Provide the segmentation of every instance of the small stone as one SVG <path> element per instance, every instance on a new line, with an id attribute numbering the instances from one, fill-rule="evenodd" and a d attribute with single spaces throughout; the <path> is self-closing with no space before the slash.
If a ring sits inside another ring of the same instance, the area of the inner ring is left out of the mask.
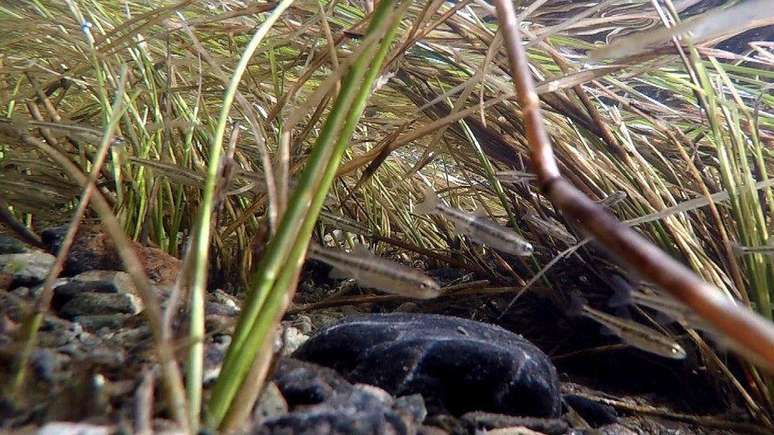
<path id="1" fill-rule="evenodd" d="M 320 403 L 330 399 L 336 391 L 343 391 L 351 389 L 351 384 L 332 369 L 290 358 L 280 358 L 274 373 L 274 380 L 291 408 L 300 405 L 307 405 Z"/>
<path id="2" fill-rule="evenodd" d="M 277 385 L 273 382 L 268 382 L 257 403 L 253 412 L 253 420 L 259 423 L 265 419 L 282 416 L 288 414 L 288 405 Z"/>
<path id="3" fill-rule="evenodd" d="M 422 422 L 427 416 L 427 411 L 424 400 L 421 395 L 415 393 L 414 395 L 402 396 L 395 399 L 394 408 L 401 414 L 410 416 L 415 421 Z"/>
<path id="4" fill-rule="evenodd" d="M 569 428 L 567 423 L 563 420 L 558 418 L 548 418 L 522 417 L 484 412 L 471 412 L 463 415 L 461 419 L 468 427 L 470 432 L 490 431 L 497 429 L 506 429 L 523 428 L 548 435 L 564 435 Z"/>
<path id="5" fill-rule="evenodd" d="M 221 289 L 216 289 L 209 293 L 208 297 L 211 302 L 226 306 L 231 309 L 233 314 L 238 314 L 240 310 L 241 304 L 239 299 L 227 293 Z"/>
<path id="6" fill-rule="evenodd" d="M 294 352 L 305 342 L 310 338 L 301 332 L 298 328 L 285 323 L 283 323 L 283 329 L 275 338 L 274 349 L 275 353 L 281 350 L 283 356 L 289 356 Z"/>
<path id="7" fill-rule="evenodd" d="M 231 342 L 231 336 L 223 334 L 217 334 L 207 341 L 205 345 L 203 383 L 205 386 L 214 383 L 218 376 L 227 350 Z"/>
<path id="8" fill-rule="evenodd" d="M 120 271 L 112 271 L 96 270 L 83 273 L 66 280 L 62 283 L 55 286 L 52 307 L 55 310 L 59 310 L 66 304 L 83 293 L 110 293 L 117 294 L 122 293 L 136 295 L 136 290 L 128 274 Z"/>
<path id="9" fill-rule="evenodd" d="M 104 426 L 82 423 L 60 422 L 52 422 L 46 424 L 38 430 L 37 435 L 109 435 L 114 432 L 114 428 L 110 426 Z"/>
<path id="10" fill-rule="evenodd" d="M 59 315 L 66 319 L 71 320 L 79 316 L 88 315 L 96 315 L 120 313 L 134 315 L 142 311 L 142 304 L 140 299 L 134 295 L 126 294 L 94 293 L 81 293 L 62 306 L 59 311 Z"/>
<path id="11" fill-rule="evenodd" d="M 81 315 L 73 317 L 73 321 L 81 325 L 83 329 L 91 332 L 95 332 L 105 328 L 112 330 L 116 330 L 122 327 L 126 321 L 132 315 L 116 313 L 114 314 L 99 314 Z"/>
<path id="12" fill-rule="evenodd" d="M 129 274 L 123 271 L 109 270 L 92 270 L 77 275 L 72 278 L 72 281 L 84 283 L 87 289 L 90 284 L 92 289 L 87 291 L 95 291 L 115 293 L 136 293 L 135 287 Z"/>
<path id="13" fill-rule="evenodd" d="M 30 366 L 38 379 L 49 383 L 53 382 L 56 372 L 60 370 L 64 363 L 65 358 L 50 350 L 41 348 L 33 350 L 30 356 Z"/>
<path id="14" fill-rule="evenodd" d="M 17 254 L 30 252 L 30 249 L 24 243 L 17 239 L 4 235 L 0 235 L 0 255 L 5 254 Z"/>
<path id="15" fill-rule="evenodd" d="M 376 395 L 368 388 L 346 388 L 335 391 L 326 401 L 315 405 L 300 407 L 287 415 L 264 420 L 252 433 L 261 435 L 276 434 L 310 434 L 333 435 L 356 434 L 372 435 L 393 434 L 406 434 L 415 433 L 420 422 L 413 420 L 410 415 L 400 415 L 390 404 L 384 403 L 382 395 Z"/>
<path id="16" fill-rule="evenodd" d="M 489 435 L 547 435 L 541 432 L 538 432 L 522 426 L 513 427 L 493 429 L 486 432 Z"/>
<path id="17" fill-rule="evenodd" d="M 55 261 L 55 257 L 49 254 L 42 252 L 30 252 L 28 253 L 6 254 L 0 255 L 0 273 L 8 274 L 12 276 L 13 285 L 33 285 L 42 282 L 45 278 L 53 265 Z"/>

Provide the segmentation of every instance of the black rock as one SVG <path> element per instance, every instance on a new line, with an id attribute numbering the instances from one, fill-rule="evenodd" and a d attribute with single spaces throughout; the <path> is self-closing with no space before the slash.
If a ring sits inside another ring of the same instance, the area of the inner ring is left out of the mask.
<path id="1" fill-rule="evenodd" d="M 354 388 L 345 393 L 336 394 L 327 402 L 317 405 L 279 417 L 266 419 L 253 433 L 257 435 L 280 434 L 308 434 L 331 435 L 360 434 L 364 435 L 401 434 L 416 433 L 415 422 L 410 421 L 410 416 L 393 409 L 390 403 L 386 403 L 377 395 L 373 394 L 367 389 Z"/>
<path id="2" fill-rule="evenodd" d="M 322 329 L 305 343 L 293 356 L 335 369 L 351 382 L 360 382 L 379 386 L 395 396 L 422 394 L 432 414 L 449 413 L 456 415 L 479 410 L 515 415 L 550 417 L 558 416 L 561 410 L 559 386 L 555 368 L 545 354 L 522 337 L 496 326 L 449 316 L 401 313 L 397 314 L 376 314 L 352 317 Z"/>
<path id="3" fill-rule="evenodd" d="M 137 314 L 142 311 L 142 305 L 140 299 L 134 295 L 128 294 L 98 293 L 81 293 L 76 297 L 67 302 L 58 310 L 58 314 L 63 318 L 70 320 L 80 316 L 119 314 L 125 314 L 132 315 Z"/>
<path id="4" fill-rule="evenodd" d="M 385 391 L 369 385 L 353 385 L 331 369 L 290 358 L 281 358 L 274 374 L 274 381 L 287 402 L 291 413 L 262 420 L 252 433 L 257 434 L 327 434 L 331 435 L 344 434 L 411 434 L 416 432 L 426 414 L 422 397 L 417 395 L 394 399 Z"/>
<path id="5" fill-rule="evenodd" d="M 615 423 L 618 421 L 618 415 L 615 409 L 611 406 L 603 404 L 597 402 L 582 396 L 574 394 L 567 394 L 563 396 L 566 403 L 573 409 L 594 428 Z"/>
<path id="6" fill-rule="evenodd" d="M 14 288 L 20 286 L 31 286 L 43 282 L 55 261 L 55 257 L 49 254 L 37 251 L 32 252 L 12 254 L 0 254 L 0 274 L 4 275 L 3 279 L 5 288 Z"/>
<path id="7" fill-rule="evenodd" d="M 21 241 L 9 236 L 0 234 L 0 254 L 14 254 L 25 253 L 30 251 L 28 247 Z"/>
<path id="8" fill-rule="evenodd" d="M 117 293 L 116 291 L 112 291 L 108 288 L 100 283 L 77 281 L 70 281 L 54 288 L 54 293 L 52 301 L 52 307 L 56 312 L 64 305 L 82 294 L 91 292 L 96 293 Z"/>
<path id="9" fill-rule="evenodd" d="M 318 404 L 330 399 L 336 392 L 348 392 L 353 386 L 334 370 L 324 367 L 290 358 L 281 358 L 275 370 L 274 381 L 282 393 L 291 408 L 302 405 Z"/>

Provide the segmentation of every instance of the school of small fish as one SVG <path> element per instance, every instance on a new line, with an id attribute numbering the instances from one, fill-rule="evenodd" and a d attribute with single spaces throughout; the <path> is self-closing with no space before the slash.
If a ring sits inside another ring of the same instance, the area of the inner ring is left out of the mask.
<path id="1" fill-rule="evenodd" d="M 356 245 L 351 252 L 327 248 L 311 243 L 308 256 L 333 266 L 331 277 L 347 277 L 355 279 L 361 286 L 378 289 L 390 293 L 416 299 L 430 299 L 441 295 L 441 288 L 437 282 L 419 270 L 374 255 L 361 245 Z M 483 216 L 458 209 L 444 204 L 430 187 L 423 187 L 423 201 L 414 207 L 414 213 L 441 216 L 453 224 L 455 232 L 498 251 L 521 256 L 531 256 L 535 249 L 528 241 L 512 230 Z M 687 354 L 684 348 L 674 339 L 654 329 L 629 319 L 616 316 L 591 307 L 583 301 L 574 301 L 578 313 L 599 323 L 629 345 L 650 353 L 673 359 L 684 359 Z M 610 306 L 639 305 L 665 314 L 685 327 L 698 328 L 703 326 L 701 320 L 688 308 L 666 296 L 632 289 L 622 278 L 615 275 L 620 280 L 613 283 L 623 290 L 611 299 Z M 528 212 L 524 218 L 532 227 L 548 236 L 572 245 L 578 244 L 577 238 L 557 222 L 550 221 Z M 362 228 L 351 226 L 352 222 L 335 215 L 326 215 L 320 217 L 333 225 L 342 226 L 347 230 L 362 234 Z M 625 192 L 614 192 L 599 202 L 603 206 L 612 207 L 626 198 Z M 503 178 L 512 177 L 509 181 L 518 182 L 530 179 L 526 173 L 498 174 Z"/>

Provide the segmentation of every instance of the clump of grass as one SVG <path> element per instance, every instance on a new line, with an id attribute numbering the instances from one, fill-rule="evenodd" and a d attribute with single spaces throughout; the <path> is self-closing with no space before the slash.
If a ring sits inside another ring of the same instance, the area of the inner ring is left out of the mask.
<path id="1" fill-rule="evenodd" d="M 307 242 L 320 210 L 358 223 L 357 236 L 378 241 L 377 251 L 391 244 L 435 262 L 455 261 L 498 288 L 544 287 L 560 300 L 562 289 L 553 273 L 571 253 L 589 265 L 604 263 L 604 254 L 587 245 L 573 247 L 538 230 L 522 217 L 529 213 L 574 227 L 541 193 L 537 182 L 500 183 L 494 175 L 498 170 L 532 171 L 540 166 L 530 155 L 522 108 L 516 100 L 503 37 L 486 9 L 469 2 L 402 3 L 368 12 L 353 2 L 294 3 L 284 10 L 268 4 L 239 5 L 198 2 L 39 2 L 0 8 L 0 99 L 5 123 L 50 146 L 83 172 L 93 170 L 98 142 L 71 125 L 107 133 L 111 101 L 120 98 L 125 110 L 117 125 L 126 145 L 112 147 L 109 161 L 99 172 L 97 189 L 111 206 L 127 234 L 181 257 L 185 240 L 193 238 L 196 264 L 188 309 L 200 314 L 208 270 L 243 288 L 248 296 L 224 369 L 207 407 L 211 425 L 232 426 L 245 411 L 231 406 L 236 396 L 253 398 L 265 374 L 270 332 L 289 303 Z M 590 41 L 674 22 L 686 12 L 639 3 L 609 11 L 605 6 L 568 13 L 538 2 L 518 11 L 545 126 L 559 170 L 577 189 L 596 201 L 620 190 L 629 195 L 614 211 L 621 221 L 653 216 L 636 231 L 700 276 L 721 294 L 772 319 L 773 265 L 764 253 L 738 257 L 732 246 L 767 246 L 773 199 L 770 187 L 752 187 L 768 180 L 772 156 L 766 145 L 774 141 L 774 99 L 767 90 L 772 57 L 759 45 L 737 54 L 688 44 L 605 65 L 586 65 Z M 0 191 L 17 219 L 34 229 L 72 216 L 82 182 L 62 173 L 59 161 L 11 136 L 0 141 Z M 443 221 L 417 216 L 410 211 L 420 195 L 417 183 L 430 183 L 454 206 L 469 210 L 480 208 L 493 219 L 507 222 L 540 248 L 534 258 L 489 262 L 494 254 L 461 241 Z M 750 365 L 735 373 L 698 334 L 691 333 L 710 369 L 729 386 L 761 423 L 772 422 L 771 377 Z M 201 357 L 202 316 L 193 316 L 188 396 L 190 425 L 197 426 L 200 398 L 196 366 Z M 729 202 L 682 210 L 680 205 L 726 190 Z M 237 130 L 233 158 L 221 160 L 222 139 Z M 56 196 L 56 201 L 31 200 L 23 194 L 32 186 Z M 121 66 L 129 67 L 125 92 L 115 95 Z M 224 162 L 235 170 L 228 183 L 219 179 Z M 217 217 L 208 222 L 215 201 L 221 203 Z M 259 373 L 252 385 L 242 384 L 249 374 Z"/>

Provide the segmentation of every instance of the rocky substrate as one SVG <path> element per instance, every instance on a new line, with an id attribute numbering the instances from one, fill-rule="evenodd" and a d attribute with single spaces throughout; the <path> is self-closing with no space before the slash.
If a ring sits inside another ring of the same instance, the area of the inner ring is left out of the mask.
<path id="1" fill-rule="evenodd" d="M 329 315 L 297 316 L 283 321 L 276 348 L 278 355 L 273 374 L 256 406 L 246 433 L 263 434 L 438 434 L 446 433 L 545 434 L 597 433 L 618 434 L 651 433 L 732 433 L 731 429 L 711 430 L 661 417 L 635 416 L 596 399 L 606 395 L 560 378 L 549 356 L 522 336 L 493 325 L 452 316 L 417 313 L 365 313 L 343 316 L 340 310 Z M 160 432 L 175 433 L 160 399 L 149 401 L 154 388 L 161 394 L 142 303 L 107 237 L 95 227 L 82 228 L 61 277 L 55 282 L 53 302 L 39 330 L 38 345 L 32 352 L 26 383 L 14 398 L 6 395 L 0 401 L 0 430 L 26 431 L 30 433 L 130 433 L 149 426 Z M 0 379 L 11 380 L 20 346 L 21 325 L 42 291 L 42 283 L 51 268 L 64 228 L 43 232 L 51 253 L 31 250 L 11 238 L 0 237 Z M 217 374 L 239 312 L 240 300 L 221 290 L 208 292 L 205 384 L 209 386 Z M 136 245 L 136 250 L 154 284 L 153 288 L 165 308 L 181 263 L 161 251 Z M 183 338 L 185 318 L 182 310 L 173 326 Z M 151 406 L 154 419 L 143 422 L 142 406 Z M 185 343 L 180 343 L 179 356 L 184 357 Z"/>

